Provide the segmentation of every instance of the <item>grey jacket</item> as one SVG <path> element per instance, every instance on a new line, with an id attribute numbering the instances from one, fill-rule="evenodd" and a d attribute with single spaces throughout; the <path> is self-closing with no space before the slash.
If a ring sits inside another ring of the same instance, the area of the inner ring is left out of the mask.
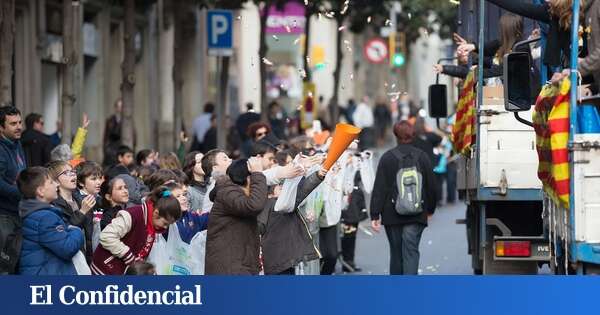
<path id="1" fill-rule="evenodd" d="M 297 210 L 298 206 L 323 180 L 318 177 L 316 172 L 302 180 L 299 185 L 295 203 L 295 210 L 289 213 L 281 212 L 275 212 L 274 208 L 277 198 L 270 198 L 263 212 L 259 215 L 258 220 L 259 231 L 262 235 L 261 239 L 261 243 L 263 254 L 263 263 L 265 274 L 270 275 L 278 274 L 290 268 L 294 267 L 301 262 L 305 262 L 320 258 L 320 254 L 314 245 L 310 232 L 304 218 Z"/>
<path id="2" fill-rule="evenodd" d="M 596 89 L 600 86 L 600 1 L 596 0 L 590 0 L 586 8 L 584 13 L 586 24 L 591 30 L 588 40 L 588 55 L 579 65 L 579 70 L 582 76 L 593 75 Z"/>

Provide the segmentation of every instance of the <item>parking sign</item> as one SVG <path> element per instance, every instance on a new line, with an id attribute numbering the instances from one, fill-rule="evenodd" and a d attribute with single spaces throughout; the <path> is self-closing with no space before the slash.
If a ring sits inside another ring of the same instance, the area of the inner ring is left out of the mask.
<path id="1" fill-rule="evenodd" d="M 207 23 L 206 27 L 207 31 L 207 40 L 208 54 L 214 56 L 232 56 L 233 26 L 233 15 L 231 11 L 225 10 L 207 10 Z"/>

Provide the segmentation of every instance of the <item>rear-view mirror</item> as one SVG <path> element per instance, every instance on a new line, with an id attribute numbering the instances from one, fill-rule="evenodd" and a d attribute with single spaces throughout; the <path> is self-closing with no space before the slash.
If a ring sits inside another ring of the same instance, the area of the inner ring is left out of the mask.
<path id="1" fill-rule="evenodd" d="M 429 86 L 428 100 L 429 102 L 429 116 L 433 118 L 444 118 L 448 116 L 447 109 L 447 89 L 446 85 L 442 84 L 434 84 Z"/>
<path id="2" fill-rule="evenodd" d="M 528 111 L 531 107 L 533 102 L 531 87 L 530 76 L 531 62 L 529 54 L 525 52 L 515 52 L 504 55 L 503 71 L 504 95 L 505 109 L 510 112 Z"/>

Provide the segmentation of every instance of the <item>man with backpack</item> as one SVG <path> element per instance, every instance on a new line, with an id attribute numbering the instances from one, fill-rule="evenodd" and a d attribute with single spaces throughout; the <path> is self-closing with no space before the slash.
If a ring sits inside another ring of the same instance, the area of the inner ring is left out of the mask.
<path id="1" fill-rule="evenodd" d="M 399 145 L 383 154 L 377 168 L 370 210 L 373 231 L 379 232 L 383 223 L 390 247 L 390 275 L 414 275 L 418 274 L 419 256 L 419 245 L 422 233 L 427 224 L 428 217 L 434 213 L 436 205 L 435 182 L 432 165 L 427 154 L 411 145 L 415 135 L 414 127 L 408 121 L 401 121 L 394 126 L 394 132 Z"/>

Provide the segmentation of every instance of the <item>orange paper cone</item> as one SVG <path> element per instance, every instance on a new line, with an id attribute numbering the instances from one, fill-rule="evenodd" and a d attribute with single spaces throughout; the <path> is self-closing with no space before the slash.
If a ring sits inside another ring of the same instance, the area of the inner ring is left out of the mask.
<path id="1" fill-rule="evenodd" d="M 337 123 L 332 142 L 329 148 L 328 154 L 323 166 L 327 170 L 329 170 L 351 143 L 357 138 L 361 131 L 361 129 L 349 124 Z"/>

